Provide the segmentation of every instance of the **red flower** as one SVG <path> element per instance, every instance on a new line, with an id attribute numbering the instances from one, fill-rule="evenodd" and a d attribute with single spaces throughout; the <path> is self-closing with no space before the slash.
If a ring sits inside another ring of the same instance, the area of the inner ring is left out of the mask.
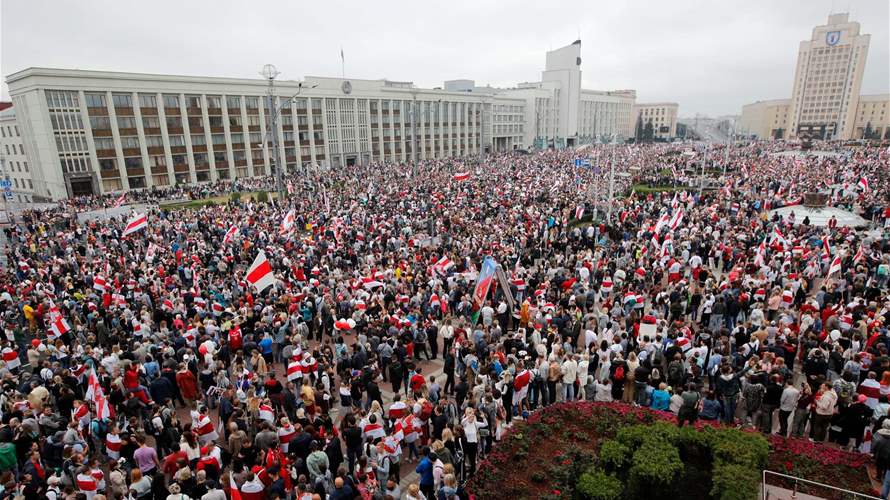
<path id="1" fill-rule="evenodd" d="M 554 489 L 552 492 L 552 494 L 557 495 L 561 495 L 561 491 L 557 489 Z"/>
<path id="2" fill-rule="evenodd" d="M 790 461 L 786 461 L 785 463 L 785 467 L 788 472 L 794 471 L 793 470 L 793 463 Z"/>

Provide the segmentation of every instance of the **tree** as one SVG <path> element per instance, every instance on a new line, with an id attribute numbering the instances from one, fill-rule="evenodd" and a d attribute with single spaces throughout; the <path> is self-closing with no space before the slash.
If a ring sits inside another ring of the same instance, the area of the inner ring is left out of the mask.
<path id="1" fill-rule="evenodd" d="M 642 140 L 643 136 L 643 125 L 641 116 L 638 116 L 636 126 L 635 138 L 636 142 L 640 142 Z"/>
<path id="2" fill-rule="evenodd" d="M 866 125 L 865 129 L 863 133 L 863 138 L 866 139 L 872 139 L 873 131 L 870 121 L 866 123 Z"/>
<path id="3" fill-rule="evenodd" d="M 643 139 L 649 141 L 651 141 L 654 137 L 654 128 L 653 124 L 651 120 L 650 120 L 646 123 L 643 135 Z"/>

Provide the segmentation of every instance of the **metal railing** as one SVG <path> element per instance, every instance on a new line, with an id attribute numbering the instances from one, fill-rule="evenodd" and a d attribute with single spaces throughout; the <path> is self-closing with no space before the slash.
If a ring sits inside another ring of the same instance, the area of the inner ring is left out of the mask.
<path id="1" fill-rule="evenodd" d="M 763 476 L 761 488 L 761 500 L 776 500 L 784 497 L 771 496 L 768 490 L 767 476 L 775 476 L 786 480 L 793 481 L 793 489 L 790 490 L 792 494 L 791 498 L 797 498 L 798 494 L 798 486 L 802 484 L 822 488 L 843 494 L 847 498 L 854 499 L 877 500 L 881 500 L 880 498 L 871 495 L 860 493 L 826 484 L 808 480 L 801 478 L 772 471 L 764 470 L 762 476 Z M 815 497 L 819 497 L 819 494 L 809 493 L 804 494 Z M 771 485 L 776 488 L 787 489 L 780 486 Z"/>

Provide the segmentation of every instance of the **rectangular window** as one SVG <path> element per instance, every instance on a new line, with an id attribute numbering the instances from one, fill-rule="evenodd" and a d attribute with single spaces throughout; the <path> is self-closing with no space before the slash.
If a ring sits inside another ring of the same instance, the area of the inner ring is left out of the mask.
<path id="1" fill-rule="evenodd" d="M 299 99 L 294 100 L 297 111 L 301 110 L 305 111 L 307 108 L 307 99 L 303 98 L 299 98 Z"/>
<path id="2" fill-rule="evenodd" d="M 226 97 L 227 107 L 230 109 L 236 109 L 240 108 L 240 96 L 228 96 Z"/>
<path id="3" fill-rule="evenodd" d="M 234 127 L 241 128 L 242 124 L 242 119 L 240 115 L 229 115 L 228 120 L 229 118 L 229 123 L 230 127 Z"/>
<path id="4" fill-rule="evenodd" d="M 93 93 L 86 93 L 85 98 L 87 103 L 87 107 L 92 108 L 106 108 L 106 101 L 105 94 Z"/>
<path id="5" fill-rule="evenodd" d="M 208 104 L 208 108 L 220 108 L 221 106 L 221 98 L 218 96 L 206 96 L 207 104 Z"/>
<path id="6" fill-rule="evenodd" d="M 206 140 L 204 135 L 202 134 L 193 134 L 195 135 L 191 135 L 191 139 L 192 145 L 206 145 Z"/>
<path id="7" fill-rule="evenodd" d="M 161 136 L 146 136 L 145 138 L 147 147 L 163 147 L 163 141 Z"/>
<path id="8" fill-rule="evenodd" d="M 140 107 L 145 108 L 157 108 L 157 100 L 155 95 L 149 94 L 139 94 Z"/>
<path id="9" fill-rule="evenodd" d="M 214 162 L 218 164 L 221 163 L 226 163 L 227 161 L 226 153 L 224 152 L 214 152 Z"/>
<path id="10" fill-rule="evenodd" d="M 155 116 L 143 116 L 142 118 L 143 124 L 144 129 L 156 129 L 160 128 L 159 118 Z"/>
<path id="11" fill-rule="evenodd" d="M 166 160 L 165 156 L 161 155 L 154 155 L 149 157 L 151 167 L 166 167 Z"/>
<path id="12" fill-rule="evenodd" d="M 201 108 L 201 95 L 186 95 L 186 106 L 189 108 Z"/>
<path id="13" fill-rule="evenodd" d="M 181 117 L 177 116 L 174 117 L 168 116 L 166 118 L 166 123 L 168 128 L 172 128 L 181 129 L 182 127 L 182 121 Z"/>
<path id="14" fill-rule="evenodd" d="M 110 121 L 109 117 L 105 116 L 91 116 L 89 119 L 91 128 L 95 130 L 99 130 L 110 129 Z"/>
<path id="15" fill-rule="evenodd" d="M 235 150 L 237 151 L 233 151 L 233 157 L 234 161 L 242 161 L 246 159 L 246 155 L 244 150 Z"/>
<path id="16" fill-rule="evenodd" d="M 172 95 L 166 94 L 164 96 L 163 94 L 164 108 L 179 108 L 179 95 Z"/>
<path id="17" fill-rule="evenodd" d="M 143 164 L 142 163 L 142 157 L 124 157 L 125 163 L 125 167 L 129 169 L 132 168 L 142 168 Z"/>
<path id="18" fill-rule="evenodd" d="M 115 107 L 132 107 L 132 96 L 129 94 L 112 94 L 113 103 Z"/>
<path id="19" fill-rule="evenodd" d="M 95 150 L 114 150 L 114 143 L 112 138 L 100 137 L 96 137 L 98 138 L 94 138 Z"/>
<path id="20" fill-rule="evenodd" d="M 260 120 L 259 115 L 248 115 L 248 125 L 251 126 L 259 126 L 260 124 Z"/>
<path id="21" fill-rule="evenodd" d="M 257 132 L 252 132 L 250 133 L 249 134 L 249 140 L 251 144 L 256 145 L 260 145 L 262 141 L 261 133 Z"/>
<path id="22" fill-rule="evenodd" d="M 146 187 L 145 180 L 145 176 L 140 176 L 136 177 L 128 177 L 129 185 L 130 189 L 140 189 Z"/>
<path id="23" fill-rule="evenodd" d="M 189 129 L 203 128 L 203 120 L 201 116 L 190 116 L 188 118 Z"/>
<path id="24" fill-rule="evenodd" d="M 257 109 L 259 105 L 259 101 L 258 97 L 254 96 L 247 96 L 245 99 L 246 108 L 251 109 Z"/>
<path id="25" fill-rule="evenodd" d="M 222 117 L 220 116 L 211 116 L 208 118 L 209 126 L 213 128 L 219 127 L 223 127 Z"/>
<path id="26" fill-rule="evenodd" d="M 170 135 L 169 138 L 170 146 L 172 147 L 176 147 L 185 146 L 184 139 L 182 135 Z"/>
<path id="27" fill-rule="evenodd" d="M 192 156 L 194 156 L 194 162 L 196 166 L 206 166 L 207 164 L 207 154 L 205 153 L 196 153 Z"/>
<path id="28" fill-rule="evenodd" d="M 136 149 L 140 147 L 139 138 L 136 136 L 123 136 L 119 139 L 121 139 L 121 144 L 122 148 L 127 149 Z"/>
<path id="29" fill-rule="evenodd" d="M 136 125 L 135 118 L 130 116 L 118 116 L 117 118 L 118 128 L 123 129 L 135 129 Z"/>
<path id="30" fill-rule="evenodd" d="M 243 142 L 243 134 L 239 133 L 234 133 L 230 135 L 230 140 L 232 144 L 242 144 Z"/>
<path id="31" fill-rule="evenodd" d="M 181 165 L 183 165 L 187 163 L 187 159 L 186 155 L 180 154 L 176 154 L 178 155 L 172 155 L 172 157 L 171 158 L 174 166 Z M 199 152 L 199 154 L 195 154 L 196 163 L 197 159 L 200 154 Z"/>
<path id="32" fill-rule="evenodd" d="M 223 145 L 226 143 L 224 134 L 212 134 L 212 143 L 215 145 Z"/>

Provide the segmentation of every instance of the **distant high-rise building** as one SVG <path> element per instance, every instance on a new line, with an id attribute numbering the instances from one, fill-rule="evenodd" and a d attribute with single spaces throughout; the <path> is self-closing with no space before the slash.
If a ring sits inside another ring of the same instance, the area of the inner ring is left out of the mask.
<path id="1" fill-rule="evenodd" d="M 860 23 L 849 21 L 847 13 L 829 15 L 828 24 L 814 27 L 811 39 L 800 43 L 789 116 L 789 137 L 814 137 L 842 139 L 852 137 L 862 78 L 870 39 L 870 35 L 860 33 Z"/>

